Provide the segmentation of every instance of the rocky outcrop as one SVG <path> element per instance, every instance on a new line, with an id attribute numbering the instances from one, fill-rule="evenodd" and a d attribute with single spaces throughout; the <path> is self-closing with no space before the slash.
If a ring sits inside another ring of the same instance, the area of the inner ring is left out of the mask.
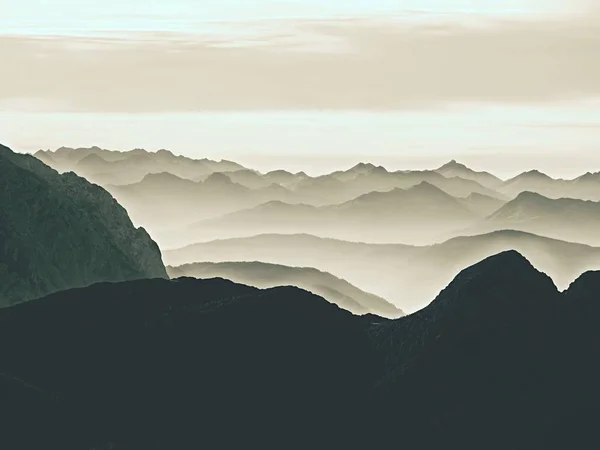
<path id="1" fill-rule="evenodd" d="M 143 278 L 167 277 L 159 248 L 144 229 L 134 227 L 125 209 L 105 190 L 70 172 L 61 175 L 32 156 L 13 153 L 9 148 L 0 145 L 0 256 L 0 307 L 29 300 L 60 290 L 84 286 L 103 281 L 122 281 Z"/>

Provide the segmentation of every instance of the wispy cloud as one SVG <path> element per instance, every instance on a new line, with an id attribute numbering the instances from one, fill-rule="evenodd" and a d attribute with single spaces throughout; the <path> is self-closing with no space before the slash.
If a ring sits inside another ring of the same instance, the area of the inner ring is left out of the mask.
<path id="1" fill-rule="evenodd" d="M 453 23 L 417 24 L 360 20 L 295 22 L 291 29 L 274 28 L 271 33 L 264 32 L 251 38 L 143 33 L 134 38 L 33 37 L 11 36 L 0 37 L 0 57 L 3 63 L 0 102 L 29 101 L 60 105 L 61 110 L 104 112 L 131 112 L 328 109 L 333 110 L 386 110 L 433 107 L 455 102 L 511 103 L 556 102 L 600 96 L 600 21 L 596 15 L 585 18 L 537 21 L 497 20 L 483 24 L 460 24 Z"/>

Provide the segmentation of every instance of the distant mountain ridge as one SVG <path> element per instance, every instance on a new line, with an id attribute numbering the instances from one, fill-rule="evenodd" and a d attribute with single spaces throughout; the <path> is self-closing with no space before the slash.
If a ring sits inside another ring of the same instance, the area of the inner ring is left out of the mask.
<path id="1" fill-rule="evenodd" d="M 228 160 L 214 161 L 205 158 L 201 159 L 195 159 L 183 156 L 178 156 L 167 150 L 163 149 L 153 152 L 142 149 L 136 149 L 122 152 L 102 149 L 96 146 L 88 148 L 75 148 L 62 147 L 54 151 L 38 151 L 33 155 L 60 172 L 73 171 L 93 182 L 101 184 L 128 184 L 138 182 L 148 173 L 168 172 L 183 178 L 192 178 L 219 171 L 231 171 L 245 169 L 240 165 Z"/>
<path id="2" fill-rule="evenodd" d="M 440 189 L 426 182 L 422 182 L 405 190 L 397 189 L 386 192 L 371 192 L 346 203 L 318 207 L 304 204 L 290 204 L 279 201 L 271 201 L 249 209 L 238 211 L 181 228 L 175 232 L 167 231 L 156 234 L 161 245 L 167 247 L 182 246 L 185 242 L 202 241 L 269 233 L 306 233 L 346 240 L 362 240 L 374 242 L 396 242 L 400 239 L 405 242 L 416 240 L 432 240 L 437 235 L 475 223 L 479 218 L 472 210 Z"/>
<path id="3" fill-rule="evenodd" d="M 537 193 L 529 192 L 522 192 L 514 199 L 504 205 L 475 228 L 476 232 L 482 230 L 514 229 L 542 235 L 553 238 L 596 246 L 600 244 L 600 202 L 568 198 L 552 199 Z"/>
<path id="4" fill-rule="evenodd" d="M 475 181 L 484 186 L 491 189 L 495 189 L 503 184 L 503 180 L 487 172 L 482 171 L 480 172 L 475 171 L 460 163 L 455 160 L 452 160 L 435 170 L 437 172 L 447 177 L 458 177 L 469 180 Z"/>
<path id="5" fill-rule="evenodd" d="M 225 278 L 235 282 L 262 288 L 270 288 L 279 286 L 290 285 L 305 289 L 355 314 L 364 314 L 369 313 L 392 318 L 402 317 L 403 312 L 382 298 L 358 289 L 345 280 L 334 277 L 330 274 L 306 267 L 294 267 L 258 262 L 249 261 L 245 262 L 195 263 L 166 268 L 171 279 L 183 276 L 201 278 Z"/>
<path id="6" fill-rule="evenodd" d="M 485 234 L 459 237 L 431 246 L 412 246 L 397 244 L 372 244 L 326 239 L 304 234 L 294 235 L 284 235 L 270 234 L 201 243 L 174 250 L 164 251 L 165 261 L 172 266 L 197 261 L 221 262 L 232 261 L 260 261 L 291 266 L 309 266 L 328 272 L 345 279 L 361 289 L 380 295 L 407 312 L 412 312 L 422 307 L 463 269 L 491 255 L 510 250 L 517 250 L 550 276 L 561 289 L 565 288 L 583 272 L 600 269 L 600 248 L 553 239 L 521 231 L 501 230 Z"/>
<path id="7" fill-rule="evenodd" d="M 32 156 L 14 153 L 7 147 L 0 145 L 0 231 L 0 306 L 26 301 L 57 291 L 105 281 L 122 281 L 140 278 L 167 277 L 159 248 L 143 228 L 134 228 L 125 210 L 103 189 L 72 173 L 59 174 Z"/>

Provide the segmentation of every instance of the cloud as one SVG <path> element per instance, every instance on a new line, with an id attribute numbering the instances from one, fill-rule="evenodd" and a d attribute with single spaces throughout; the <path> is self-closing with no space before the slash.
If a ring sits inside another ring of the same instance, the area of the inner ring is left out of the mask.
<path id="1" fill-rule="evenodd" d="M 537 21 L 498 20 L 484 24 L 382 22 L 361 20 L 298 22 L 290 31 L 267 34 L 243 45 L 233 37 L 227 40 L 184 35 L 144 35 L 140 38 L 28 37 L 0 37 L 1 78 L 0 105 L 36 102 L 61 105 L 60 110 L 103 112 L 135 112 L 261 110 L 389 110 L 436 107 L 454 102 L 539 103 L 592 98 L 600 95 L 600 20 L 595 16 Z"/>

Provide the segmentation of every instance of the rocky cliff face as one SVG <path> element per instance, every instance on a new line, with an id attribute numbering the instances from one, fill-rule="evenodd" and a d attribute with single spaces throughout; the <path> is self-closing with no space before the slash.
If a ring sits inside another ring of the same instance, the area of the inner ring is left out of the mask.
<path id="1" fill-rule="evenodd" d="M 135 228 L 125 211 L 107 191 L 72 173 L 60 174 L 33 157 L 14 153 L 8 147 L 0 146 L 0 307 L 29 300 L 60 290 L 83 286 L 102 281 L 122 281 L 143 278 L 166 278 L 166 274 L 159 248 L 143 228 Z"/>

